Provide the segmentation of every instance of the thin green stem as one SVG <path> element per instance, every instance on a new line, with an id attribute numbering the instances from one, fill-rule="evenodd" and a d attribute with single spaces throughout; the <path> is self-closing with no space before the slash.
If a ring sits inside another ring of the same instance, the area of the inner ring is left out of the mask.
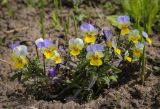
<path id="1" fill-rule="evenodd" d="M 37 44 L 34 44 L 36 49 L 36 53 L 38 61 L 40 62 L 39 58 L 39 54 L 38 49 L 36 45 Z"/>
<path id="2" fill-rule="evenodd" d="M 78 37 L 78 34 L 77 23 L 76 19 L 73 12 L 72 15 L 74 24 L 75 36 Z"/>
<path id="3" fill-rule="evenodd" d="M 146 48 L 144 44 L 142 59 L 142 70 L 140 75 L 141 79 L 141 83 L 144 84 L 145 75 L 146 65 L 146 59 L 145 48 Z"/>
<path id="4" fill-rule="evenodd" d="M 45 1 L 44 0 L 40 0 L 40 5 L 39 3 L 40 7 L 40 24 L 41 30 L 42 38 L 45 38 L 45 24 L 44 26 L 45 13 L 44 9 L 45 7 Z"/>
<path id="5" fill-rule="evenodd" d="M 43 54 L 43 65 L 44 69 L 43 67 L 44 73 L 45 76 L 46 74 L 46 67 L 45 60 L 45 56 Z"/>

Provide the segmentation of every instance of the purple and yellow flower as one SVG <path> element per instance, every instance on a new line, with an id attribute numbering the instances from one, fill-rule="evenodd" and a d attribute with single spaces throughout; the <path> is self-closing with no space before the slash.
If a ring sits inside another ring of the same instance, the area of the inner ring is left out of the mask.
<path id="1" fill-rule="evenodd" d="M 47 59 L 51 58 L 55 55 L 54 51 L 57 50 L 57 46 L 52 43 L 49 39 L 44 39 L 40 38 L 35 41 L 35 42 L 38 49 L 42 51 L 42 52 L 45 56 Z"/>
<path id="2" fill-rule="evenodd" d="M 130 20 L 129 16 L 119 16 L 118 19 L 118 26 L 121 30 L 121 35 L 125 35 L 130 33 L 129 24 L 130 26 Z"/>
<path id="3" fill-rule="evenodd" d="M 152 44 L 152 40 L 149 38 L 147 33 L 143 31 L 142 34 L 143 36 L 149 44 Z"/>
<path id="4" fill-rule="evenodd" d="M 62 63 L 62 59 L 60 55 L 57 51 L 54 51 L 54 56 L 51 58 L 54 60 L 55 64 L 59 64 Z"/>
<path id="5" fill-rule="evenodd" d="M 111 30 L 109 27 L 105 27 L 103 30 L 104 35 L 104 39 L 106 43 L 106 44 L 109 48 L 113 48 L 112 47 L 111 35 L 111 33 L 112 35 Z"/>
<path id="6" fill-rule="evenodd" d="M 84 45 L 83 40 L 79 38 L 75 38 L 77 39 L 70 39 L 69 42 L 69 46 L 70 54 L 74 56 L 75 56 L 79 55 L 81 50 L 83 49 Z"/>
<path id="7" fill-rule="evenodd" d="M 87 53 L 86 58 L 90 61 L 90 65 L 97 66 L 99 66 L 103 64 L 102 59 L 104 56 L 103 52 L 104 50 L 104 46 L 99 44 L 91 44 L 91 45 L 87 47 Z"/>
<path id="8" fill-rule="evenodd" d="M 128 40 L 129 40 L 136 44 L 137 43 L 138 43 L 141 37 L 139 34 L 139 32 L 136 28 L 135 30 L 133 30 L 130 32 Z"/>
<path id="9" fill-rule="evenodd" d="M 96 39 L 96 35 L 98 32 L 96 28 L 92 25 L 89 23 L 85 23 L 81 25 L 81 29 L 84 39 L 85 42 L 88 43 L 95 43 Z"/>
<path id="10" fill-rule="evenodd" d="M 27 58 L 26 57 L 28 53 L 27 48 L 27 46 L 23 45 L 17 45 L 16 47 L 16 44 L 11 44 L 15 46 L 12 46 L 12 49 L 13 51 L 11 55 L 11 58 L 10 58 L 12 62 L 16 69 L 17 68 L 23 68 L 27 63 Z"/>
<path id="11" fill-rule="evenodd" d="M 137 58 L 139 58 L 141 55 L 143 51 L 144 46 L 145 45 L 141 43 L 137 43 L 135 46 L 135 48 L 133 50 L 133 56 Z"/>
<path id="12" fill-rule="evenodd" d="M 14 54 L 12 54 L 11 59 L 12 62 L 16 69 L 17 68 L 24 68 L 24 66 L 28 63 L 26 57 L 24 56 L 18 56 Z"/>

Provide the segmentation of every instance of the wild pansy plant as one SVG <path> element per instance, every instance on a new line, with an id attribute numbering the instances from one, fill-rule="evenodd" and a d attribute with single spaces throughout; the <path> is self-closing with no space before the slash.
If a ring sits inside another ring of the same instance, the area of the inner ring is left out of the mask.
<path id="1" fill-rule="evenodd" d="M 104 39 L 107 46 L 107 47 L 112 48 L 112 44 L 111 35 L 112 35 L 111 30 L 109 27 L 104 27 L 103 29 Z"/>
<path id="2" fill-rule="evenodd" d="M 128 62 L 132 62 L 132 58 L 131 58 L 129 53 L 128 50 L 125 52 L 124 60 L 127 60 Z"/>
<path id="3" fill-rule="evenodd" d="M 121 28 L 121 35 L 125 35 L 130 33 L 130 29 L 129 28 L 130 24 L 130 20 L 129 16 L 119 16 L 117 20 L 118 20 L 118 26 L 120 30 Z"/>
<path id="4" fill-rule="evenodd" d="M 84 41 L 87 43 L 95 43 L 96 39 L 96 34 L 97 36 L 98 31 L 92 24 L 88 23 L 83 23 L 85 24 L 82 24 L 80 28 L 81 28 L 81 31 L 84 38 Z"/>
<path id="5" fill-rule="evenodd" d="M 103 52 L 104 50 L 104 46 L 99 44 L 90 44 L 92 45 L 88 46 L 86 50 L 87 50 L 87 53 L 86 58 L 90 61 L 90 65 L 97 66 L 99 66 L 103 64 L 102 59 L 104 56 Z"/>
<path id="6" fill-rule="evenodd" d="M 16 69 L 17 68 L 24 68 L 24 67 L 27 63 L 27 58 L 26 57 L 28 53 L 27 48 L 25 45 L 21 45 L 13 44 L 11 46 L 12 50 L 11 59 L 12 62 Z"/>
<path id="7" fill-rule="evenodd" d="M 148 34 L 144 31 L 142 31 L 142 34 L 146 41 L 150 44 L 152 44 L 152 40 L 149 38 Z"/>
<path id="8" fill-rule="evenodd" d="M 112 44 L 112 46 L 114 50 L 115 54 L 120 55 L 121 55 L 121 51 L 117 46 L 117 40 L 115 39 L 113 39 Z"/>
<path id="9" fill-rule="evenodd" d="M 144 46 L 145 45 L 141 43 L 137 43 L 133 49 L 133 56 L 136 58 L 140 58 L 140 57 L 142 54 Z"/>
<path id="10" fill-rule="evenodd" d="M 108 16 L 107 18 L 111 23 L 114 26 L 120 29 L 121 29 L 121 35 L 125 35 L 125 37 L 121 37 L 117 36 L 118 38 L 117 42 L 120 47 L 122 51 L 122 55 L 123 59 L 129 62 L 135 63 L 133 62 L 138 61 L 141 69 L 140 77 L 141 77 L 142 84 L 144 83 L 146 71 L 146 54 L 145 50 L 146 42 L 149 42 L 147 43 L 152 44 L 152 40 L 148 37 L 148 35 L 144 30 L 143 32 L 141 27 L 140 29 L 138 25 L 137 27 L 139 30 L 132 28 L 130 25 L 129 17 L 127 16 Z M 128 54 L 130 58 L 127 58 Z M 145 28 L 144 28 L 145 30 L 147 29 Z"/>
<path id="11" fill-rule="evenodd" d="M 141 37 L 138 30 L 136 29 L 134 30 L 133 30 L 130 32 L 128 40 L 129 40 L 136 44 L 137 43 L 140 41 Z"/>
<path id="12" fill-rule="evenodd" d="M 84 45 L 83 40 L 79 38 L 75 38 L 77 39 L 70 39 L 69 42 L 69 46 L 70 54 L 74 56 L 75 56 L 79 55 L 81 50 L 83 49 Z"/>
<path id="13" fill-rule="evenodd" d="M 103 28 L 103 34 L 98 34 L 98 30 L 90 23 L 86 23 L 82 24 L 80 28 L 83 38 L 82 40 L 80 37 L 75 38 L 71 38 L 64 47 L 67 47 L 62 50 L 58 50 L 59 46 L 52 43 L 52 41 L 46 38 L 47 39 L 40 38 L 35 41 L 37 53 L 37 56 L 32 59 L 27 56 L 27 47 L 23 45 L 19 45 L 13 44 L 12 49 L 15 58 L 13 60 L 17 68 L 21 68 L 18 73 L 14 74 L 14 78 L 21 77 L 24 81 L 34 79 L 34 84 L 36 84 L 33 90 L 37 90 L 33 93 L 40 93 L 36 91 L 40 91 L 38 86 L 41 86 L 41 95 L 45 95 L 42 97 L 38 96 L 38 97 L 51 100 L 55 99 L 60 100 L 65 100 L 70 97 L 81 102 L 90 100 L 97 97 L 104 89 L 118 79 L 118 75 L 121 71 L 121 66 L 123 66 L 123 63 L 137 64 L 143 66 L 145 62 L 143 61 L 145 45 L 146 40 L 150 45 L 152 42 L 147 33 L 134 29 L 130 25 L 130 18 L 127 16 L 120 16 L 115 19 L 114 24 L 117 23 L 116 27 L 122 30 L 121 32 L 117 31 L 113 32 L 109 26 Z M 38 58 L 39 51 L 43 56 L 43 64 L 40 57 Z M 141 73 L 141 79 L 145 78 L 144 77 L 144 73 Z M 42 91 L 45 86 L 45 92 Z M 123 67 L 131 67 L 126 65 Z M 46 95 L 46 90 L 47 92 L 48 95 Z"/>
<path id="14" fill-rule="evenodd" d="M 45 39 L 39 38 L 41 39 L 37 39 L 35 42 L 38 48 L 39 49 L 40 49 L 43 54 L 44 54 L 47 59 L 48 59 L 54 56 L 55 52 L 54 51 L 58 48 L 54 45 L 53 44 L 49 39 Z"/>

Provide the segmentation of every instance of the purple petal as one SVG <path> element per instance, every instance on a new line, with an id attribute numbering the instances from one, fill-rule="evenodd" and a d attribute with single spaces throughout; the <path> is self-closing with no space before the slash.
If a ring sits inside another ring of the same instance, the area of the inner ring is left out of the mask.
<path id="1" fill-rule="evenodd" d="M 89 23 L 85 23 L 80 26 L 82 27 L 80 27 L 82 32 L 87 32 L 85 31 L 89 32 L 93 32 L 91 31 L 97 32 L 97 30 L 94 26 Z"/>
<path id="2" fill-rule="evenodd" d="M 148 35 L 144 30 L 142 33 L 143 37 L 147 38 L 148 36 Z"/>
<path id="3" fill-rule="evenodd" d="M 54 67 L 56 68 L 52 68 L 48 70 L 48 76 L 53 77 L 55 77 L 57 73 L 57 71 L 60 67 L 60 64 L 58 64 Z"/>
<path id="4" fill-rule="evenodd" d="M 107 41 L 108 41 L 111 34 L 111 29 L 109 27 L 105 27 L 103 31 L 104 35 L 104 40 Z"/>
<path id="5" fill-rule="evenodd" d="M 118 18 L 118 22 L 121 22 L 119 23 L 124 22 L 122 23 L 126 22 L 130 21 L 130 20 L 129 16 L 119 16 Z"/>
<path id="6" fill-rule="evenodd" d="M 48 47 L 52 45 L 52 42 L 48 39 L 44 39 L 44 43 L 45 47 Z"/>
<path id="7" fill-rule="evenodd" d="M 13 43 L 10 44 L 9 47 L 10 48 L 13 50 L 17 47 L 16 46 L 20 45 L 19 44 L 18 40 L 17 42 Z"/>
<path id="8" fill-rule="evenodd" d="M 104 51 L 104 46 L 100 44 L 93 44 L 89 46 L 88 46 L 86 50 L 88 51 L 86 52 L 91 52 L 100 51 Z"/>
<path id="9" fill-rule="evenodd" d="M 37 47 L 41 49 L 45 47 L 45 46 L 44 42 L 39 42 L 37 45 Z"/>
<path id="10" fill-rule="evenodd" d="M 48 70 L 48 76 L 53 77 L 57 76 L 56 75 L 57 69 L 53 68 L 52 68 Z"/>

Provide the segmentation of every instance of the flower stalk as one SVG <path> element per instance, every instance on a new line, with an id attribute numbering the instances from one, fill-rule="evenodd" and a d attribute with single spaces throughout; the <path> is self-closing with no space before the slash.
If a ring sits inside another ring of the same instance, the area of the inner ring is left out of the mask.
<path id="1" fill-rule="evenodd" d="M 145 51 L 146 47 L 144 43 L 144 45 L 142 57 L 142 65 L 140 77 L 141 79 L 141 83 L 143 86 L 145 78 L 146 64 L 146 49 Z"/>

